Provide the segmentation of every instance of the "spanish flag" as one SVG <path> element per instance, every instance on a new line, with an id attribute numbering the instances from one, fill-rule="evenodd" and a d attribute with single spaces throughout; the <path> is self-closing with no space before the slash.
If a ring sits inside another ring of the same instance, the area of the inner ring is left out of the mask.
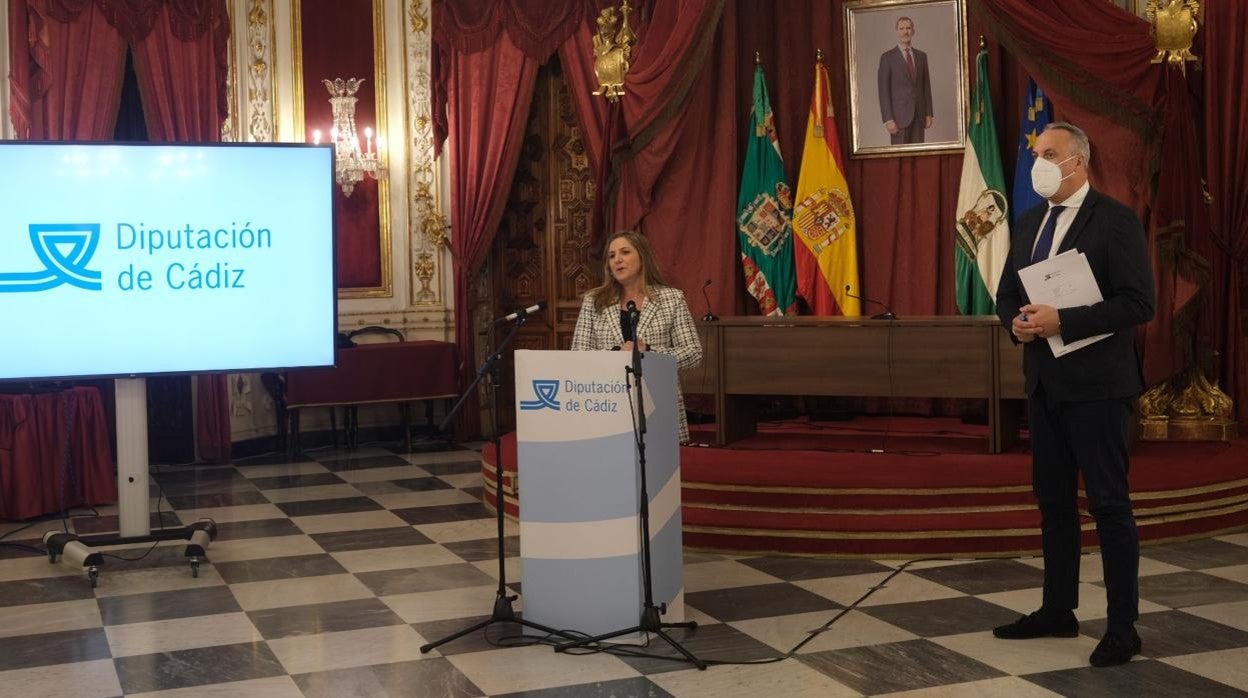
<path id="1" fill-rule="evenodd" d="M 815 83 L 809 115 L 793 215 L 793 227 L 798 243 L 794 244 L 798 282 L 798 295 L 805 299 L 814 314 L 856 316 L 861 314 L 859 300 L 848 295 L 860 296 L 855 216 L 844 172 L 826 68 L 820 59 L 815 66 Z"/>

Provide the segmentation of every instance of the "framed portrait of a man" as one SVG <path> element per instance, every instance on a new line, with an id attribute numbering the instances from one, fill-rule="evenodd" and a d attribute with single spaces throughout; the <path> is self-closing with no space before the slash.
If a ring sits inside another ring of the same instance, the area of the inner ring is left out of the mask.
<path id="1" fill-rule="evenodd" d="M 943 151 L 960 151 L 964 147 L 968 86 L 966 56 L 965 16 L 962 0 L 852 0 L 844 5 L 847 84 L 849 88 L 851 155 L 855 157 L 880 157 L 928 154 Z"/>

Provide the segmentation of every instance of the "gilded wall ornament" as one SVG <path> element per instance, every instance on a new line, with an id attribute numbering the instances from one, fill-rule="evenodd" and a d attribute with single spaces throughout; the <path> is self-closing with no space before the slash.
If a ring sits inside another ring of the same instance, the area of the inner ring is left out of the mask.
<path id="1" fill-rule="evenodd" d="M 1152 24 L 1152 32 L 1155 38 L 1157 51 L 1151 62 L 1155 64 L 1165 61 L 1185 72 L 1186 62 L 1196 62 L 1199 68 L 1199 59 L 1190 52 L 1198 27 L 1200 4 L 1198 0 L 1149 0 L 1145 12 L 1147 18 Z"/>
<path id="2" fill-rule="evenodd" d="M 609 7 L 602 10 L 597 20 L 598 32 L 593 38 L 594 68 L 600 87 L 591 94 L 604 96 L 610 101 L 615 101 L 624 94 L 624 82 L 630 66 L 631 51 L 636 38 L 627 18 L 632 9 L 625 0 L 619 8 Z"/>

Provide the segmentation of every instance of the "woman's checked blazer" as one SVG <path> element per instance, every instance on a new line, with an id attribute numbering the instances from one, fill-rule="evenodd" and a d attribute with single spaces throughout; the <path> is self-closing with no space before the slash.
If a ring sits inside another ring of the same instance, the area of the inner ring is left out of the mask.
<path id="1" fill-rule="evenodd" d="M 642 305 L 636 334 L 647 343 L 647 350 L 668 354 L 676 358 L 678 369 L 692 368 L 700 363 L 703 351 L 693 318 L 681 291 L 670 287 L 652 287 L 646 300 Z M 611 350 L 624 344 L 620 320 L 620 309 L 617 302 L 600 311 L 594 306 L 594 294 L 586 293 L 573 335 L 572 350 Z M 677 387 L 677 412 L 679 423 L 679 439 L 682 444 L 690 441 L 682 394 L 678 383 Z"/>

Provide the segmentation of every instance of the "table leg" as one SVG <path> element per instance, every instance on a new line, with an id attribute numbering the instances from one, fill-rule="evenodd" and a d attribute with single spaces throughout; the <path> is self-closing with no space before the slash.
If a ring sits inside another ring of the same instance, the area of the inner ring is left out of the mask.
<path id="1" fill-rule="evenodd" d="M 412 449 L 411 430 L 411 402 L 403 401 L 400 405 L 400 409 L 404 434 L 404 445 L 405 451 L 410 453 Z"/>
<path id="2" fill-rule="evenodd" d="M 754 402 L 758 398 L 748 395 L 725 395 L 722 403 L 723 407 L 717 417 L 717 433 L 720 446 L 727 445 L 752 435 L 757 432 L 757 419 Z"/>
<path id="3" fill-rule="evenodd" d="M 291 408 L 287 410 L 290 417 L 291 428 L 290 447 L 288 451 L 288 460 L 295 460 L 301 455 L 301 441 L 300 412 L 300 408 Z"/>

